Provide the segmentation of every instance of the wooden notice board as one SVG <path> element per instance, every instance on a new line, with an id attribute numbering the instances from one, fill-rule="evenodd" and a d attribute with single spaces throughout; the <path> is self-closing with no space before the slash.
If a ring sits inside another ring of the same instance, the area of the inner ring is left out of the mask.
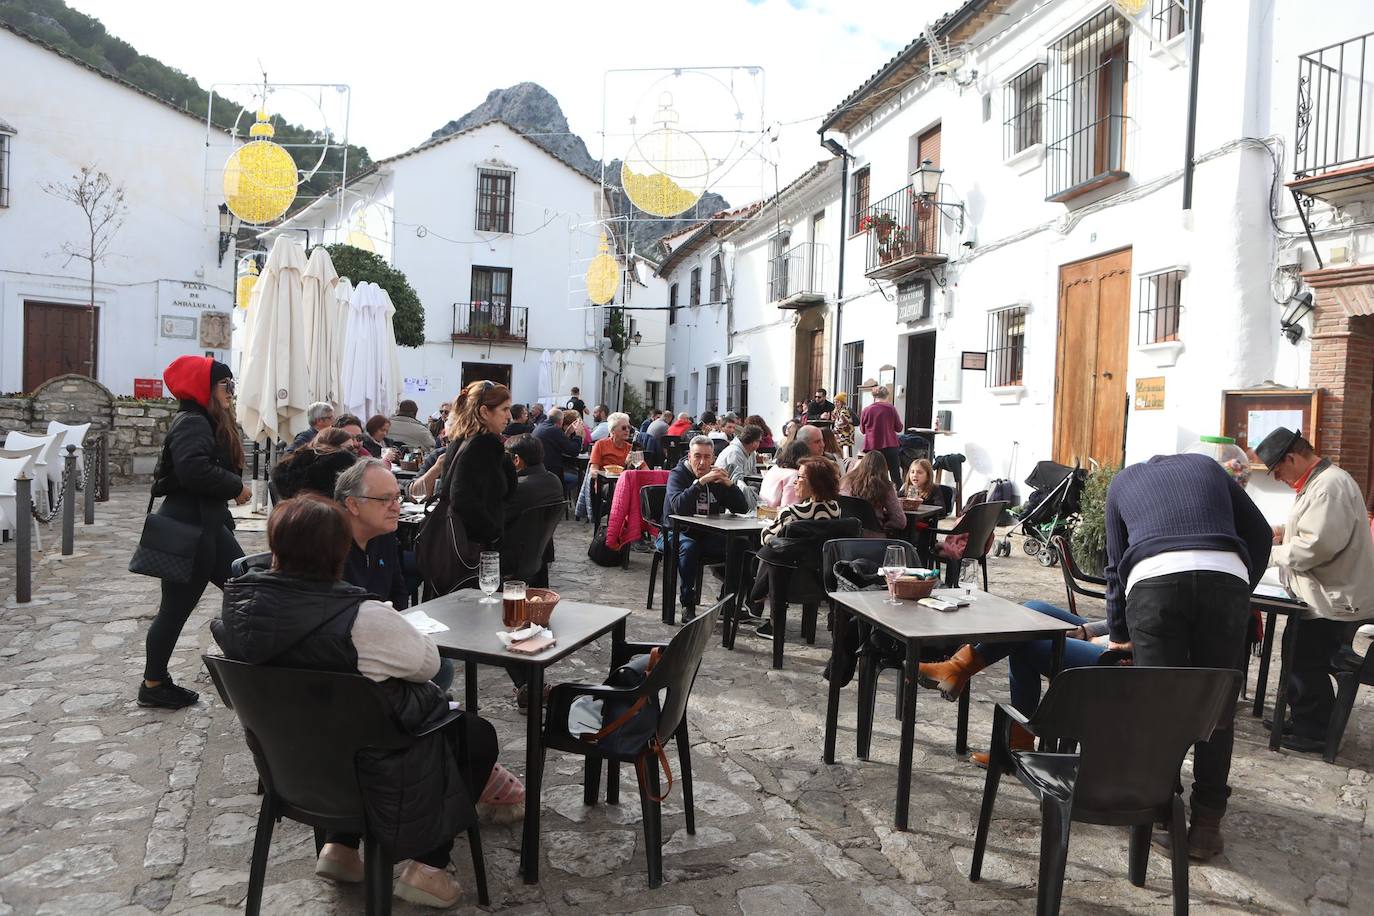
<path id="1" fill-rule="evenodd" d="M 1319 433 L 1321 389 L 1258 388 L 1223 391 L 1222 434 L 1235 439 L 1237 446 L 1247 451 L 1254 448 L 1275 426 L 1296 427 L 1315 448 L 1320 451 Z"/>

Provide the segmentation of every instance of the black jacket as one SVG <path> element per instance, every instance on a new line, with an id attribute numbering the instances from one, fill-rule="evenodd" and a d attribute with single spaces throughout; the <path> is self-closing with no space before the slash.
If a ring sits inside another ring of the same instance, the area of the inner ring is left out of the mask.
<path id="1" fill-rule="evenodd" d="M 544 451 L 544 464 L 547 470 L 560 478 L 564 469 L 576 466 L 568 464 L 581 453 L 582 441 L 564 434 L 561 427 L 545 420 L 535 428 L 533 435 L 540 441 Z"/>
<path id="2" fill-rule="evenodd" d="M 499 545 L 503 530 L 504 502 L 515 491 L 517 475 L 514 466 L 499 437 L 490 433 L 481 433 L 468 440 L 451 442 L 445 470 L 453 469 L 448 496 L 449 510 L 462 520 L 470 541 L 489 546 Z"/>
<path id="3" fill-rule="evenodd" d="M 697 498 L 703 489 L 684 458 L 671 472 L 667 485 L 662 519 L 662 523 L 667 527 L 669 516 L 676 514 L 683 515 L 696 515 Z M 717 514 L 725 509 L 741 514 L 748 511 L 747 498 L 737 486 L 715 483 L 706 487 L 710 503 L 710 514 Z"/>
<path id="4" fill-rule="evenodd" d="M 211 622 L 212 634 L 228 658 L 253 664 L 357 673 L 357 654 L 350 635 L 361 602 L 372 597 L 367 591 L 341 582 L 312 582 L 269 571 L 251 571 L 225 584 L 222 617 Z M 467 828 L 473 812 L 453 725 L 426 736 L 404 750 L 371 752 L 358 755 L 357 768 L 369 825 L 399 860 L 428 852 Z M 396 725 L 412 735 L 442 720 L 449 712 L 447 700 L 435 684 L 389 679 L 378 684 L 392 710 Z"/>
<path id="5" fill-rule="evenodd" d="M 332 499 L 338 475 L 355 463 L 356 457 L 348 451 L 318 452 L 311 448 L 302 448 L 283 458 L 272 471 L 272 481 L 282 499 L 291 498 L 304 491 L 320 493 Z"/>
<path id="6" fill-rule="evenodd" d="M 194 401 L 183 400 L 164 441 L 164 447 L 154 474 L 152 496 L 164 498 L 157 510 L 159 514 L 212 531 L 218 527 L 235 528 L 227 503 L 239 495 L 244 485 L 240 469 L 235 467 L 228 452 L 216 439 L 214 425 L 207 411 Z M 196 559 L 197 576 L 209 576 L 214 559 L 213 537 L 202 537 Z"/>

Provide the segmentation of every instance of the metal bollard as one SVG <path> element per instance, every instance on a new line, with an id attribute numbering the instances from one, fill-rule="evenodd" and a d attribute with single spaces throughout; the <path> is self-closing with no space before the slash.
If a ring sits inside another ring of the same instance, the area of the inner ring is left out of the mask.
<path id="1" fill-rule="evenodd" d="M 31 602 L 32 523 L 32 479 L 24 472 L 16 477 L 16 513 L 18 517 L 15 522 L 16 556 L 16 601 L 21 604 Z"/>
<path id="2" fill-rule="evenodd" d="M 93 525 L 95 520 L 95 508 L 96 476 L 94 472 L 96 457 L 92 449 L 88 446 L 83 453 L 83 459 L 84 470 L 83 474 L 84 486 L 83 490 L 84 500 L 84 512 L 83 525 Z"/>
<path id="3" fill-rule="evenodd" d="M 76 467 L 75 446 L 67 445 L 67 452 L 64 456 L 63 489 L 63 510 L 61 555 L 70 556 L 74 551 L 75 497 L 75 479 Z"/>

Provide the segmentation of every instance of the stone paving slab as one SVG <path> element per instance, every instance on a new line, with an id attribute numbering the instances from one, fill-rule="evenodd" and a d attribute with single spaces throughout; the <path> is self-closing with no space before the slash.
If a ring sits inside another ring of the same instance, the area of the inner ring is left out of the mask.
<path id="1" fill-rule="evenodd" d="M 836 766 L 820 763 L 829 639 L 823 628 L 814 648 L 801 644 L 792 614 L 785 670 L 770 669 L 768 643 L 743 632 L 733 654 L 713 645 L 707 654 L 690 703 L 698 833 L 686 835 L 677 788 L 665 803 L 665 885 L 648 891 L 639 809 L 632 779 L 626 771 L 619 806 L 581 805 L 581 760 L 550 754 L 544 801 L 542 884 L 530 888 L 518 880 L 518 827 L 483 828 L 494 910 L 516 913 L 771 914 L 859 913 L 1033 913 L 1039 818 L 1027 795 L 1009 783 L 1000 795 L 982 882 L 966 879 L 983 773 L 953 755 L 955 706 L 921 692 L 909 834 L 891 829 L 899 724 L 893 716 L 895 680 L 889 672 L 881 685 L 871 761 L 854 758 L 854 690 L 845 690 Z M 255 773 L 236 721 L 215 697 L 198 655 L 212 646 L 207 623 L 218 611 L 219 593 L 212 586 L 188 625 L 172 662 L 173 676 L 201 691 L 201 703 L 176 714 L 139 709 L 133 701 L 142 661 L 143 635 L 157 604 L 158 583 L 124 571 L 142 522 L 143 491 L 125 487 L 97 509 L 98 524 L 77 529 L 76 555 L 57 556 L 57 528 L 46 531 L 31 606 L 13 604 L 14 544 L 0 544 L 0 812 L 0 914 L 220 914 L 241 910 L 258 804 Z M 1192 870 L 1192 904 L 1196 913 L 1367 913 L 1374 898 L 1374 820 L 1367 809 L 1374 744 L 1374 690 L 1362 694 L 1337 766 L 1308 755 L 1269 752 L 1258 720 L 1241 715 L 1225 857 Z M 1074 825 L 1065 897 L 1065 913 L 1170 913 L 1168 862 L 1153 854 L 1145 889 L 1127 883 L 1125 831 Z M 633 553 L 629 570 L 595 568 L 585 558 L 588 526 L 569 522 L 559 528 L 553 585 L 567 597 L 631 607 L 631 638 L 666 638 L 658 610 L 643 610 L 649 555 Z M 275 831 L 264 912 L 304 915 L 362 912 L 361 889 L 337 887 L 312 875 L 313 843 L 309 829 L 283 821 Z M 503 671 L 481 671 L 483 711 L 501 733 L 503 760 L 518 773 L 523 770 L 524 726 Z M 992 563 L 993 591 L 1017 600 L 1062 597 L 1062 579 L 1019 554 Z M 1001 664 L 975 681 L 970 732 L 975 748 L 986 742 L 993 703 L 1008 698 Z M 610 646 L 605 641 L 555 667 L 554 680 L 601 680 Z M 456 871 L 467 882 L 471 874 L 460 838 Z M 261 532 L 243 532 L 245 550 L 263 549 Z M 397 900 L 397 914 L 423 912 Z"/>

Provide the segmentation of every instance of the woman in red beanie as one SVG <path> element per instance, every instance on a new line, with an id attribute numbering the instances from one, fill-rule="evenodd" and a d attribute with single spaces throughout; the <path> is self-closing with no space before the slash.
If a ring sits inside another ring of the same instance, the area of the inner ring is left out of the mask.
<path id="1" fill-rule="evenodd" d="M 221 587 L 228 578 L 232 561 L 244 555 L 232 532 L 234 524 L 226 502 L 246 503 L 251 495 L 241 477 L 245 460 L 239 430 L 232 409 L 234 382 L 229 366 L 208 357 L 187 355 L 177 358 L 163 373 L 170 392 L 180 400 L 180 408 L 169 429 L 155 473 L 152 495 L 164 497 L 157 513 L 201 528 L 192 578 L 185 584 L 162 579 L 160 606 L 147 634 L 145 669 L 137 700 L 139 706 L 176 709 L 195 704 L 199 694 L 173 684 L 167 665 L 185 623 L 211 581 Z"/>

